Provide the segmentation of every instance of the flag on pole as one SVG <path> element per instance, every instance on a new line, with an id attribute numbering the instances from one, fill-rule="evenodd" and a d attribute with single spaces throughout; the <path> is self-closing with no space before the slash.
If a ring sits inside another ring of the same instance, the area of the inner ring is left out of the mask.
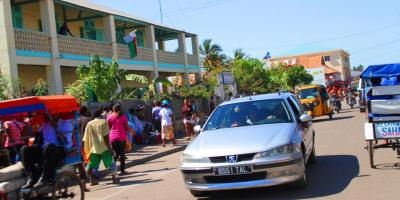
<path id="1" fill-rule="evenodd" d="M 134 31 L 133 31 L 127 35 L 123 38 L 125 43 L 129 45 L 128 46 L 130 54 L 130 58 L 132 58 L 136 57 L 138 53 L 137 49 L 136 34 L 135 35 L 136 30 Z"/>

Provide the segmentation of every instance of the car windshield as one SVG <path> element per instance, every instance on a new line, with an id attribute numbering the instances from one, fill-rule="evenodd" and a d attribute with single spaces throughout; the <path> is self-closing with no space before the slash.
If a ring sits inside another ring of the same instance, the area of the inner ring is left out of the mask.
<path id="1" fill-rule="evenodd" d="M 302 99 L 316 98 L 318 96 L 318 92 L 316 88 L 310 88 L 308 89 L 303 89 L 299 91 L 299 98 Z"/>
<path id="2" fill-rule="evenodd" d="M 229 104 L 217 107 L 215 111 L 207 122 L 206 126 L 204 127 L 204 131 L 225 128 L 229 128 L 246 126 L 267 124 L 280 123 L 288 123 L 292 122 L 292 118 L 286 105 L 282 99 L 270 99 L 268 100 L 264 100 L 243 102 L 239 103 Z"/>

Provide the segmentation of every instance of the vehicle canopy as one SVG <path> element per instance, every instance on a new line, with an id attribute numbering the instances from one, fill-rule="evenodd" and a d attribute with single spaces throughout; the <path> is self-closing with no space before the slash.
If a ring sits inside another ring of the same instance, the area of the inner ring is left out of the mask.
<path id="1" fill-rule="evenodd" d="M 77 100 L 73 96 L 67 95 L 57 95 L 53 96 L 45 96 L 29 97 L 10 100 L 2 101 L 0 103 L 0 120 L 4 121 L 5 120 L 12 118 L 32 117 L 32 115 L 42 115 L 46 111 L 52 114 L 66 114 L 74 112 L 79 110 L 79 106 Z M 69 116 L 68 118 L 73 118 L 73 116 Z"/>
<path id="2" fill-rule="evenodd" d="M 365 69 L 361 75 L 362 80 L 363 79 L 378 78 L 393 76 L 400 76 L 400 63 L 395 63 L 397 64 L 391 64 L 373 65 L 370 66 L 366 69 Z"/>

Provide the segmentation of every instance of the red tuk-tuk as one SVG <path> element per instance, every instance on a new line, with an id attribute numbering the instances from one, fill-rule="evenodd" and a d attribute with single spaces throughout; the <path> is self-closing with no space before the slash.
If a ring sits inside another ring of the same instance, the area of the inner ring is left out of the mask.
<path id="1" fill-rule="evenodd" d="M 32 126 L 35 126 L 43 122 L 45 113 L 55 114 L 59 114 L 62 118 L 74 120 L 75 127 L 72 136 L 73 143 L 72 148 L 68 150 L 64 162 L 64 166 L 58 170 L 53 184 L 47 186 L 39 189 L 22 190 L 20 189 L 25 183 L 25 177 L 23 168 L 20 163 L 4 168 L 0 170 L 0 199 L 7 199 L 9 195 L 20 199 L 84 199 L 84 191 L 82 182 L 75 172 L 75 167 L 81 164 L 80 139 L 77 130 L 77 121 L 79 106 L 75 98 L 68 95 L 57 95 L 55 96 L 30 97 L 4 101 L 0 101 L 0 120 L 3 122 L 7 120 L 14 119 L 20 120 L 28 117 Z"/>

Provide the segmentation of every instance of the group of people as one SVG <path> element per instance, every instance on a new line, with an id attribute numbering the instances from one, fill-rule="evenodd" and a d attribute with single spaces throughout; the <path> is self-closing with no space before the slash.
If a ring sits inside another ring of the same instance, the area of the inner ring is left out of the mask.
<path id="1" fill-rule="evenodd" d="M 39 125 L 32 126 L 31 119 L 27 118 L 22 120 L 12 119 L 2 123 L 2 132 L 4 137 L 3 148 L 8 151 L 10 164 L 14 164 L 18 161 L 21 161 L 28 176 L 27 183 L 21 188 L 29 189 L 41 186 L 46 183 L 53 182 L 55 178 L 56 170 L 63 166 L 63 161 L 76 142 L 72 138 L 72 134 L 77 126 L 81 142 L 80 148 L 82 153 L 82 166 L 77 167 L 83 179 L 88 176 L 92 185 L 98 184 L 99 180 L 97 173 L 100 163 L 103 162 L 104 166 L 112 171 L 113 182 L 119 182 L 116 178 L 116 162 L 120 161 L 120 175 L 125 175 L 126 145 L 130 138 L 134 138 L 138 133 L 144 135 L 144 112 L 143 114 L 144 106 L 140 105 L 135 108 L 129 109 L 128 113 L 122 112 L 121 104 L 117 103 L 111 106 L 101 107 L 95 109 L 91 115 L 88 108 L 84 106 L 81 107 L 78 120 L 76 122 L 73 115 L 69 113 L 61 114 L 53 114 L 45 112 L 42 121 Z M 164 100 L 160 102 L 155 102 L 152 112 L 153 124 L 157 132 L 161 133 L 162 144 L 164 147 L 169 139 L 175 146 L 174 133 L 174 122 L 173 113 L 168 100 Z M 195 113 L 195 107 L 190 101 L 185 100 L 182 109 L 183 120 L 185 127 L 186 135 L 189 139 L 195 135 L 193 128 L 198 119 Z M 29 143 L 27 139 L 31 137 L 35 137 L 34 141 Z"/>

